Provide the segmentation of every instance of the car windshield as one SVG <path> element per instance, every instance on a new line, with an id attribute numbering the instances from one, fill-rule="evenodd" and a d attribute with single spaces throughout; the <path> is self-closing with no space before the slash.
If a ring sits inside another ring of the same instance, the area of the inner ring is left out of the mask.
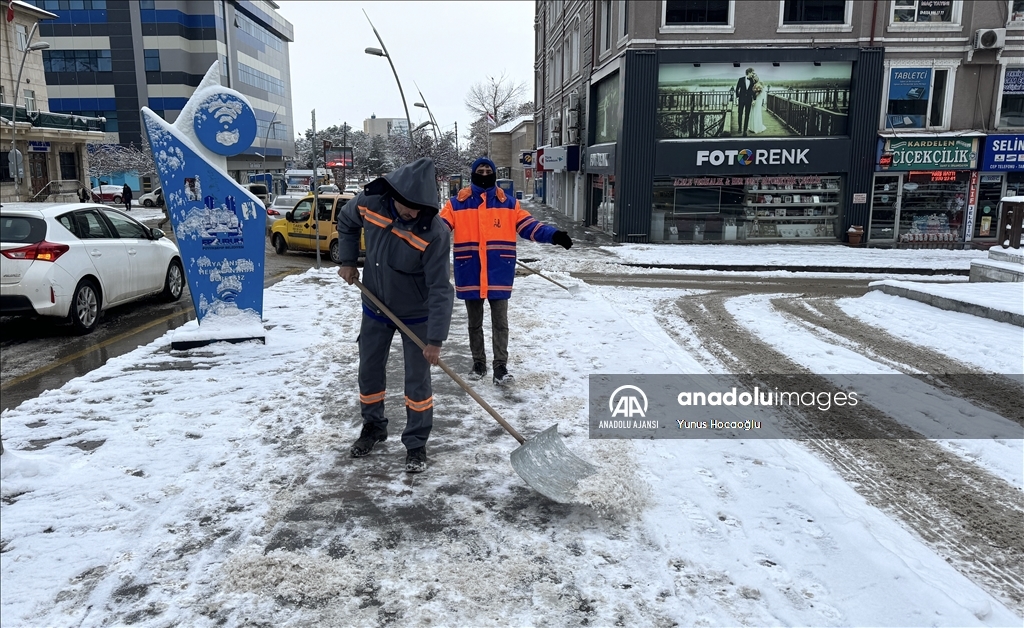
<path id="1" fill-rule="evenodd" d="M 20 216 L 1 216 L 0 221 L 0 241 L 7 243 L 34 244 L 42 241 L 45 237 L 46 228 L 45 221 L 39 218 Z"/>
<path id="2" fill-rule="evenodd" d="M 293 208 L 297 202 L 301 199 L 301 197 L 297 197 L 279 196 L 273 201 L 272 206 L 277 208 L 284 207 L 289 208 Z"/>
<path id="3" fill-rule="evenodd" d="M 260 184 L 250 184 L 249 188 L 252 193 L 258 195 L 263 195 L 267 194 L 267 186 Z"/>

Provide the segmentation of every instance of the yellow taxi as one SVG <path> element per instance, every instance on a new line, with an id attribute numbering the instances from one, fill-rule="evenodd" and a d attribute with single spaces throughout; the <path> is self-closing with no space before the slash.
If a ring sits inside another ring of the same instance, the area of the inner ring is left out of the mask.
<path id="1" fill-rule="evenodd" d="M 298 202 L 292 210 L 286 213 L 285 218 L 276 221 L 271 228 L 271 243 L 277 254 L 283 254 L 290 250 L 315 252 L 318 242 L 321 253 L 329 254 L 331 260 L 340 264 L 339 236 L 336 227 L 337 212 L 356 195 L 348 193 L 318 194 L 317 201 L 316 221 L 313 217 L 314 196 L 309 194 Z M 365 242 L 361 233 L 359 255 L 363 255 L 365 251 Z"/>

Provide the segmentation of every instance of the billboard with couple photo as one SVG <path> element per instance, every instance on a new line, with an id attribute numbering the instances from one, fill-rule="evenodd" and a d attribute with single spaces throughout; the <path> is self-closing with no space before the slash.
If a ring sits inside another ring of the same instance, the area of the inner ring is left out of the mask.
<path id="1" fill-rule="evenodd" d="M 656 138 L 661 139 L 690 139 L 724 137 L 822 137 L 847 135 L 852 62 L 787 62 L 776 65 L 771 63 L 739 64 L 662 64 L 659 69 Z"/>

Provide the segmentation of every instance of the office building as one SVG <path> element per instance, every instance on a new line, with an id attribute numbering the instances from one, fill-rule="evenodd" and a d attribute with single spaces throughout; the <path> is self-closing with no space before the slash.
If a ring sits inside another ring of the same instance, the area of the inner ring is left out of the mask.
<path id="1" fill-rule="evenodd" d="M 277 13 L 278 4 L 270 0 L 30 0 L 36 6 L 58 16 L 40 26 L 40 36 L 52 45 L 43 55 L 51 110 L 105 118 L 108 141 L 124 144 L 144 145 L 139 109 L 145 105 L 172 123 L 213 62 L 221 61 L 222 84 L 243 93 L 254 107 L 258 125 L 257 139 L 247 151 L 228 160 L 228 172 L 239 181 L 247 181 L 247 175 L 267 171 L 284 174 L 285 162 L 294 156 L 294 141 L 289 44 L 294 39 L 292 25 Z M 146 190 L 147 181 L 138 186 Z"/>

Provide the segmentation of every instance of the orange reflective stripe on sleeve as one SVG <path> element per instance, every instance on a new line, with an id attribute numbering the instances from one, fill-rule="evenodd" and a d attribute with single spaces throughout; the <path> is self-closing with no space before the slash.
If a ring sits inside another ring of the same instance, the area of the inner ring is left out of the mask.
<path id="1" fill-rule="evenodd" d="M 417 412 L 423 412 L 433 407 L 433 400 L 432 396 L 422 401 L 414 401 L 407 396 L 405 398 L 407 408 Z"/>
<path id="2" fill-rule="evenodd" d="M 379 393 L 367 394 L 360 394 L 360 402 L 363 404 L 370 405 L 384 401 L 386 391 L 380 391 Z"/>

